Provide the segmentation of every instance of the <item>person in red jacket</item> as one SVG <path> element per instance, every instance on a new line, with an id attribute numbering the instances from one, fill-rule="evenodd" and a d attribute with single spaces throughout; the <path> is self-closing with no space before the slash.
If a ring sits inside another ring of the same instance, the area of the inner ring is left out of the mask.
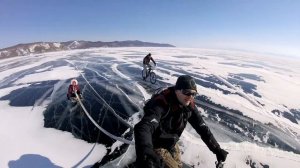
<path id="1" fill-rule="evenodd" d="M 77 93 L 79 97 L 80 98 L 81 98 L 81 94 L 80 89 L 78 83 L 79 82 L 75 79 L 73 79 L 72 78 L 71 83 L 68 88 L 68 91 L 67 96 L 70 101 L 70 98 L 74 98 L 76 97 L 75 93 Z"/>

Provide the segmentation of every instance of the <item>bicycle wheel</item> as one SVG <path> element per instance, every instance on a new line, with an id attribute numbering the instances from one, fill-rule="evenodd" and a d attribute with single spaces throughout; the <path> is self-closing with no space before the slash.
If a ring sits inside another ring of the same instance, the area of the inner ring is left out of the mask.
<path id="1" fill-rule="evenodd" d="M 153 72 L 151 72 L 150 75 L 150 82 L 153 84 L 157 83 L 156 82 L 156 74 Z"/>
<path id="2" fill-rule="evenodd" d="M 146 73 L 144 72 L 144 68 L 142 71 L 142 78 L 145 79 L 146 79 Z"/>

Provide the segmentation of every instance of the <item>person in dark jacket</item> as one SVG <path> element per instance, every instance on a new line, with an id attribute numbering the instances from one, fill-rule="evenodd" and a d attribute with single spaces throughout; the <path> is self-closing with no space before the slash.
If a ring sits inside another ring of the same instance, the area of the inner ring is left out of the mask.
<path id="1" fill-rule="evenodd" d="M 81 98 L 81 94 L 80 89 L 78 83 L 79 82 L 75 79 L 73 79 L 72 78 L 71 83 L 68 88 L 67 98 L 70 100 L 70 98 L 74 98 L 76 97 L 75 93 L 77 93 L 79 97 L 80 98 Z"/>
<path id="2" fill-rule="evenodd" d="M 150 53 L 146 55 L 143 60 L 143 67 L 144 71 L 142 72 L 146 73 L 149 67 L 150 68 L 151 67 L 150 63 L 150 59 L 154 64 L 156 67 L 156 62 L 154 60 L 151 55 L 151 53 Z M 143 77 L 144 81 L 146 78 L 147 77 Z M 147 74 L 143 75 L 143 76 L 147 76 L 145 75 Z"/>
<path id="3" fill-rule="evenodd" d="M 222 149 L 216 140 L 197 109 L 194 102 L 194 97 L 197 93 L 196 83 L 192 77 L 187 75 L 183 75 L 178 78 L 175 86 L 166 89 L 157 94 L 153 95 L 151 99 L 144 105 L 144 115 L 140 122 L 135 125 L 134 129 L 136 153 L 137 157 L 136 164 L 139 167 L 145 167 L 146 164 L 149 167 L 182 167 L 182 163 L 180 159 L 180 151 L 177 143 L 188 121 L 201 137 L 210 150 L 215 154 L 219 162 L 224 161 L 226 159 L 228 152 Z"/>

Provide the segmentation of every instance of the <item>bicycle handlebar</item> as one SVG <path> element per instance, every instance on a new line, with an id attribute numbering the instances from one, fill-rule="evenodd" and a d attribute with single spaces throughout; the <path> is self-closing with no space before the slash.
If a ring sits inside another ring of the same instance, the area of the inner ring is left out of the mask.
<path id="1" fill-rule="evenodd" d="M 224 164 L 222 161 L 218 162 L 217 160 L 215 163 L 216 164 L 216 168 L 223 168 Z"/>

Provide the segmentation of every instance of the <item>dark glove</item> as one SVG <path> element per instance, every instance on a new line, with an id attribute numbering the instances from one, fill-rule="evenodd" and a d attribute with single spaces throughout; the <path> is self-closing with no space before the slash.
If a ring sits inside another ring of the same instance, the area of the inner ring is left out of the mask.
<path id="1" fill-rule="evenodd" d="M 163 163 L 161 159 L 154 151 L 149 149 L 150 150 L 146 150 L 144 153 L 143 160 L 144 164 L 143 167 L 147 166 L 145 167 L 147 168 L 159 168 L 163 167 L 162 163 Z"/>
<path id="2" fill-rule="evenodd" d="M 226 159 L 228 152 L 220 148 L 221 149 L 217 150 L 216 154 L 218 162 L 224 162 Z"/>

